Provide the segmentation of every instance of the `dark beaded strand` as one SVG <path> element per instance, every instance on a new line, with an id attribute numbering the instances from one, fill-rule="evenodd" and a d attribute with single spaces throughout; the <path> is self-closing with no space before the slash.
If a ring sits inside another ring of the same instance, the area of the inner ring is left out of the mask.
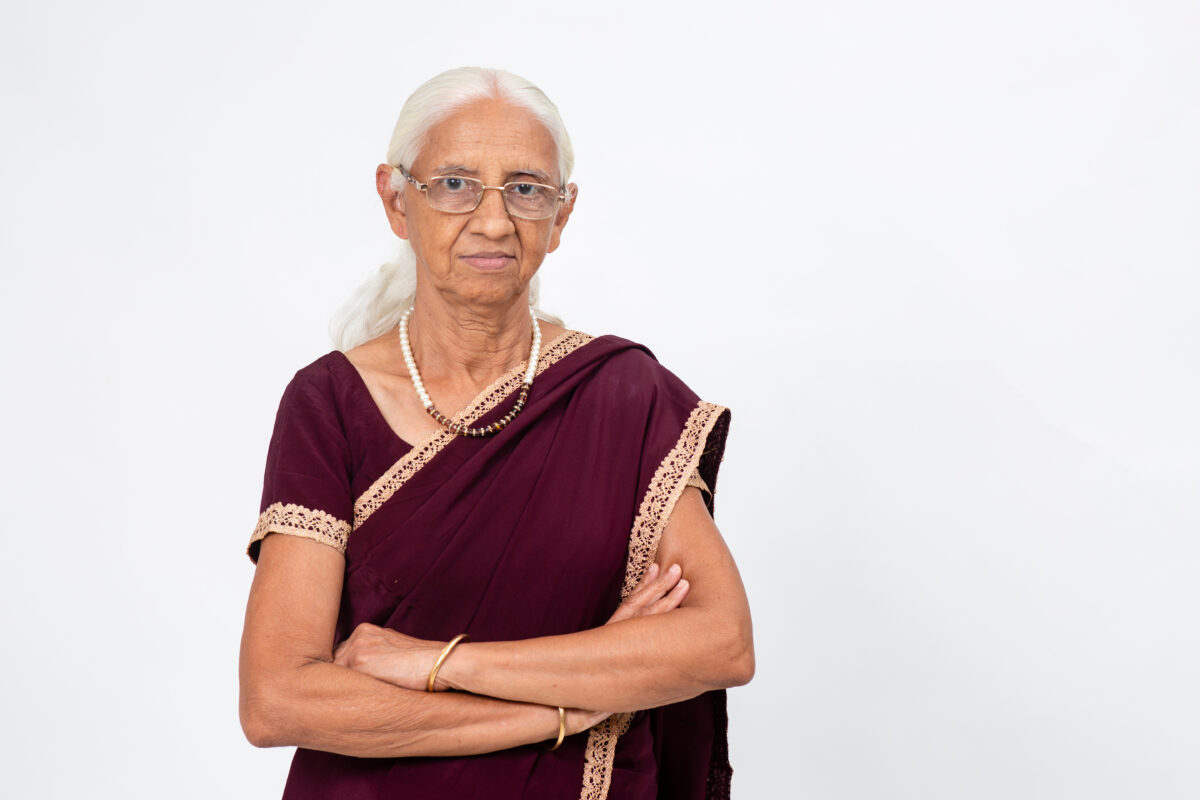
<path id="1" fill-rule="evenodd" d="M 513 408 L 503 417 L 499 421 L 483 427 L 472 427 L 453 421 L 437 410 L 432 405 L 425 409 L 434 419 L 452 432 L 467 437 L 478 438 L 496 434 L 503 430 L 521 411 L 526 404 L 531 385 L 530 383 L 522 383 L 519 392 L 519 396 Z"/>

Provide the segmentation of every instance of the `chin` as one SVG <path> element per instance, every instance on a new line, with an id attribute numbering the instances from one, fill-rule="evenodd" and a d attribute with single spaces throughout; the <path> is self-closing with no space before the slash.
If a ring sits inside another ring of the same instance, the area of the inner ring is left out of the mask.
<path id="1" fill-rule="evenodd" d="M 507 305 L 524 292 L 528 284 L 510 277 L 502 282 L 493 280 L 484 282 L 489 285 L 479 285 L 480 281 L 472 281 L 471 285 L 461 287 L 457 293 L 461 299 L 472 305 L 488 306 Z"/>

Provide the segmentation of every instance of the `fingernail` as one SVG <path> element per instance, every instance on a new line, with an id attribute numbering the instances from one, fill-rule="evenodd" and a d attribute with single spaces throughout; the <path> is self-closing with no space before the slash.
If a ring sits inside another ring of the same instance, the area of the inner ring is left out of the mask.
<path id="1" fill-rule="evenodd" d="M 652 576 L 658 572 L 658 566 L 657 562 L 652 562 L 647 571 L 647 576 Z"/>
<path id="2" fill-rule="evenodd" d="M 675 573 L 679 573 L 681 570 L 680 566 L 677 563 L 672 565 L 670 568 L 670 572 Z"/>
<path id="3" fill-rule="evenodd" d="M 678 583 L 677 585 L 682 587 L 686 589 L 689 585 L 688 581 L 685 579 L 681 579 Z"/>

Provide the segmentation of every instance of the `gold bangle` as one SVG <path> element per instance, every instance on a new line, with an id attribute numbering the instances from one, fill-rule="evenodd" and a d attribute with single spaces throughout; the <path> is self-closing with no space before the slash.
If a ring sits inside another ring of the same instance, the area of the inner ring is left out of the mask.
<path id="1" fill-rule="evenodd" d="M 432 668 L 427 683 L 427 692 L 434 692 L 435 679 L 438 671 L 454 647 L 461 641 L 469 641 L 469 635 L 463 632 L 446 644 Z"/>
<path id="2" fill-rule="evenodd" d="M 562 707 L 557 707 L 559 714 L 559 728 L 557 740 L 553 746 L 549 748 L 549 751 L 556 750 L 561 744 L 564 738 L 565 732 L 565 709 Z"/>

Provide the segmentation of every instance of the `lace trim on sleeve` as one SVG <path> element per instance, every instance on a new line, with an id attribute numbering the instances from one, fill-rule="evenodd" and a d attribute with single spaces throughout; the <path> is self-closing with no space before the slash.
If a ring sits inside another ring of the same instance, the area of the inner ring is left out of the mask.
<path id="1" fill-rule="evenodd" d="M 333 547 L 340 553 L 344 554 L 351 529 L 351 524 L 321 510 L 310 509 L 300 505 L 277 502 L 267 507 L 259 516 L 258 521 L 250 540 L 250 545 L 264 538 L 267 534 L 276 532 L 306 537 Z"/>

